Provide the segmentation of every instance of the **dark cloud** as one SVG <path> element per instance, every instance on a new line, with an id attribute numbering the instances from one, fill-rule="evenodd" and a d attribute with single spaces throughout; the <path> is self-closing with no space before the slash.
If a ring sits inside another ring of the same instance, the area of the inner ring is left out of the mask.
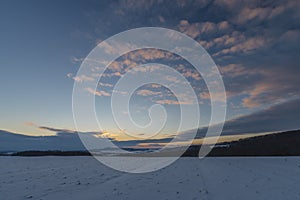
<path id="1" fill-rule="evenodd" d="M 300 99 L 295 99 L 297 100 L 288 101 L 271 107 L 255 113 L 232 120 L 226 122 L 223 133 L 224 135 L 231 134 L 257 133 L 266 132 L 273 132 L 284 131 L 289 130 L 300 129 Z"/>
<path id="2" fill-rule="evenodd" d="M 221 135 L 247 134 L 250 133 L 277 132 L 282 131 L 293 130 L 300 129 L 300 99 L 296 99 L 279 104 L 275 105 L 263 110 L 254 113 L 249 115 L 242 116 L 232 120 L 226 121 Z M 206 129 L 206 128 L 199 131 L 200 136 Z"/>
<path id="3" fill-rule="evenodd" d="M 76 131 L 74 131 L 66 129 L 62 129 L 50 127 L 42 126 L 37 127 L 42 130 L 53 131 L 51 132 L 62 133 L 76 133 Z"/>
<path id="4" fill-rule="evenodd" d="M 296 99 L 272 106 L 266 109 L 247 115 L 242 116 L 225 122 L 221 135 L 222 136 L 230 135 L 251 134 L 259 133 L 276 132 L 292 130 L 300 130 L 300 99 Z M 193 129 L 185 131 L 180 134 L 180 138 L 184 139 L 188 136 L 197 132 L 196 138 L 199 139 L 206 137 L 219 136 L 216 134 L 206 135 L 207 131 L 207 126 L 199 129 Z"/>

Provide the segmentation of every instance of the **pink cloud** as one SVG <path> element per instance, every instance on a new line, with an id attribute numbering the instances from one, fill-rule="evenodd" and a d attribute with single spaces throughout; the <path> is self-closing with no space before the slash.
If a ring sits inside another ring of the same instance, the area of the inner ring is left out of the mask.
<path id="1" fill-rule="evenodd" d="M 72 78 L 77 82 L 90 81 L 94 81 L 94 79 L 95 78 L 84 75 L 80 75 L 82 76 L 76 76 Z"/>
<path id="2" fill-rule="evenodd" d="M 86 88 L 86 92 L 87 91 L 92 94 L 98 96 L 107 96 L 105 97 L 111 96 L 111 94 L 107 92 L 102 90 L 100 91 L 95 90 L 91 88 Z"/>
<path id="3" fill-rule="evenodd" d="M 154 96 L 161 95 L 161 92 L 157 91 L 158 92 L 149 90 L 146 89 L 142 89 L 144 90 L 138 90 L 137 93 L 138 95 L 145 96 L 153 96 L 156 95 Z"/>
<path id="4" fill-rule="evenodd" d="M 217 23 L 209 22 L 193 23 L 189 23 L 189 21 L 185 20 L 181 20 L 178 25 L 178 29 L 182 32 L 195 39 L 196 38 L 202 34 L 213 34 L 217 32 L 229 30 L 230 26 L 229 22 L 225 21 L 224 21 Z"/>

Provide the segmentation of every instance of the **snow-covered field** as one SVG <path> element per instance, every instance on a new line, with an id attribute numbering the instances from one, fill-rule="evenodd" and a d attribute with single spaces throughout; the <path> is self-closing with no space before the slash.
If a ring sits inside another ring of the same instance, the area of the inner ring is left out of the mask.
<path id="1" fill-rule="evenodd" d="M 277 200 L 289 199 L 293 200 L 300 199 L 300 157 L 254 158 L 207 158 L 200 160 L 197 158 L 182 158 L 167 168 L 155 172 L 144 174 L 131 174 L 118 172 L 104 166 L 91 157 L 0 157 L 0 200 L 34 199 L 62 199 L 66 200 L 115 199 L 222 199 L 279 199 Z"/>

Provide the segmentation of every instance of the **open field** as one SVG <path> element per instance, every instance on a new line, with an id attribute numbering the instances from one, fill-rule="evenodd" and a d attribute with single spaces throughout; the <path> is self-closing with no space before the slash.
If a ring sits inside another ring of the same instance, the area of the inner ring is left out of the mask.
<path id="1" fill-rule="evenodd" d="M 263 157 L 255 158 L 251 157 L 241 158 L 237 157 L 233 158 L 229 157 L 219 158 L 207 158 L 200 160 L 197 158 L 181 158 L 169 167 L 155 172 L 144 174 L 131 174 L 115 171 L 101 164 L 92 157 L 53 157 L 0 157 L 0 189 L 1 199 L 11 200 L 26 199 L 70 199 L 74 200 L 85 199 L 201 199 L 288 199 L 294 200 L 300 198 L 300 157 Z"/>

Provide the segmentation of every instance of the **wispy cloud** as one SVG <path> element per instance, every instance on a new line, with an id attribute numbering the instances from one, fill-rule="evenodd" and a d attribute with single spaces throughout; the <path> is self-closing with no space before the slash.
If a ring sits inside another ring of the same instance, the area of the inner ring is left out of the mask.
<path id="1" fill-rule="evenodd" d="M 44 130 L 50 131 L 58 133 L 64 133 L 62 132 L 69 133 L 76 133 L 76 131 L 66 129 L 56 128 L 44 126 L 38 126 L 39 129 Z"/>
<path id="2" fill-rule="evenodd" d="M 37 127 L 38 125 L 36 123 L 32 122 L 28 121 L 30 122 L 27 122 L 23 123 L 27 126 L 33 127 Z"/>
<path id="3" fill-rule="evenodd" d="M 180 31 L 195 39 L 202 35 L 203 34 L 213 34 L 221 32 L 225 33 L 230 27 L 230 24 L 226 21 L 222 21 L 218 23 L 210 22 L 203 22 L 189 23 L 189 21 L 187 20 L 181 20 L 179 23 L 178 28 Z"/>
<path id="4" fill-rule="evenodd" d="M 98 86 L 99 85 L 100 86 L 109 87 L 113 87 L 113 84 L 105 83 L 99 82 Z"/>
<path id="5" fill-rule="evenodd" d="M 187 101 L 181 101 L 169 99 L 163 99 L 161 100 L 157 100 L 154 102 L 158 104 L 173 105 L 191 105 L 196 103 L 191 101 L 185 100 Z"/>
<path id="6" fill-rule="evenodd" d="M 141 89 L 143 90 L 138 90 L 137 93 L 138 95 L 145 96 L 154 96 L 161 95 L 161 92 L 159 91 L 153 91 L 145 89 Z"/>
<path id="7" fill-rule="evenodd" d="M 100 90 L 100 91 L 90 88 L 86 88 L 86 92 L 87 91 L 92 94 L 98 96 L 103 96 L 107 97 L 111 96 L 111 94 L 103 90 Z"/>
<path id="8" fill-rule="evenodd" d="M 94 78 L 90 76 L 83 75 L 77 76 L 73 77 L 73 79 L 77 82 L 90 81 L 94 81 Z"/>

